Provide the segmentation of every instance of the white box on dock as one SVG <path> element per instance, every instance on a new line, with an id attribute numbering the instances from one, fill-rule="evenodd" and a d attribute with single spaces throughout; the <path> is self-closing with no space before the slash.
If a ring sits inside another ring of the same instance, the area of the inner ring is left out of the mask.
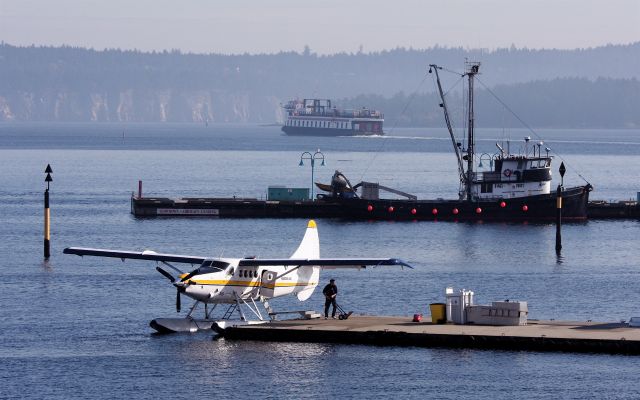
<path id="1" fill-rule="evenodd" d="M 498 302 L 492 302 L 492 306 L 484 305 L 478 305 L 467 307 L 466 312 L 467 323 L 471 324 L 497 326 L 518 326 L 527 325 L 528 313 L 528 307 L 527 302 L 519 301 L 502 301 Z"/>

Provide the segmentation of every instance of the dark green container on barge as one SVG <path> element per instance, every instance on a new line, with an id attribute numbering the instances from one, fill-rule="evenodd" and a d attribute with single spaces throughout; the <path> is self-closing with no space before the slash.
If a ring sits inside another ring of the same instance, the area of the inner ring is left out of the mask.
<path id="1" fill-rule="evenodd" d="M 309 200 L 309 188 L 289 188 L 282 186 L 269 186 L 268 189 L 268 197 L 267 195 L 269 201 L 298 201 Z"/>

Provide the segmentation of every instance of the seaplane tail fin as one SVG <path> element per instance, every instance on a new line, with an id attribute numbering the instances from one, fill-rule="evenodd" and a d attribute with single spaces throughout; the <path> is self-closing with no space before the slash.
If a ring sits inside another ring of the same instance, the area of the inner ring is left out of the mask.
<path id="1" fill-rule="evenodd" d="M 316 224 L 314 220 L 309 220 L 306 231 L 304 236 L 299 246 L 290 258 L 295 259 L 313 259 L 320 258 L 319 239 L 317 228 Z"/>
<path id="2" fill-rule="evenodd" d="M 314 220 L 309 220 L 305 234 L 299 246 L 290 258 L 301 259 L 313 259 L 320 258 L 319 238 L 316 224 Z M 298 279 L 302 282 L 308 282 L 309 284 L 296 293 L 296 297 L 301 301 L 307 300 L 312 294 L 318 284 L 319 279 L 320 269 L 318 266 L 306 266 L 300 268 L 298 271 Z"/>

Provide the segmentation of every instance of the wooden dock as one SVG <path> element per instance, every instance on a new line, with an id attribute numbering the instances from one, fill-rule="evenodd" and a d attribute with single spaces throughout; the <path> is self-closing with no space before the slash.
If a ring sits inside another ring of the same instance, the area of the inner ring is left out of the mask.
<path id="1" fill-rule="evenodd" d="M 323 319 L 275 321 L 260 325 L 238 326 L 230 326 L 221 333 L 227 340 L 255 340 L 259 341 L 333 343 L 385 346 L 404 346 L 458 348 L 496 349 L 524 351 L 551 351 L 584 352 L 640 355 L 640 328 L 632 328 L 624 323 L 615 323 L 529 320 L 528 325 L 522 326 L 485 326 L 473 325 L 433 324 L 429 322 L 412 322 L 410 317 L 353 316 L 346 320 Z"/>

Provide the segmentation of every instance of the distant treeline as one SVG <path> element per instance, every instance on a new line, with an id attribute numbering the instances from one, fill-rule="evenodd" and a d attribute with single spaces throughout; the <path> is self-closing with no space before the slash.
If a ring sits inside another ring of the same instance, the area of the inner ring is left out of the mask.
<path id="1" fill-rule="evenodd" d="M 529 126 L 540 128 L 596 128 L 600 127 L 615 128 L 640 128 L 640 82 L 637 78 L 627 79 L 598 78 L 594 81 L 583 78 L 558 78 L 547 81 L 537 81 L 508 85 L 499 85 L 493 88 L 476 88 L 474 111 L 477 125 L 485 127 L 524 127 L 518 117 Z M 434 92 L 425 94 L 409 94 L 399 93 L 389 98 L 377 95 L 362 95 L 337 101 L 346 108 L 358 108 L 364 105 L 381 110 L 385 113 L 385 124 L 388 129 L 393 126 L 444 126 L 443 112 L 439 105 L 441 101 L 439 96 Z M 454 124 L 462 125 L 466 101 L 461 91 L 455 91 L 447 95 L 446 100 Z"/>
<path id="2" fill-rule="evenodd" d="M 491 89 L 533 126 L 609 126 L 613 127 L 640 126 L 637 115 L 639 91 L 640 42 L 627 45 L 614 45 L 578 50 L 534 50 L 513 48 L 492 50 L 435 47 L 423 50 L 399 48 L 380 52 L 318 56 L 308 49 L 300 53 L 222 55 L 218 54 L 184 54 L 178 51 L 144 52 L 112 49 L 98 50 L 69 47 L 18 47 L 2 43 L 0 49 L 0 121 L 149 121 L 273 122 L 282 120 L 281 103 L 293 97 L 347 99 L 340 102 L 346 105 L 375 107 L 384 110 L 388 122 L 397 120 L 399 125 L 441 125 L 441 114 L 433 95 L 434 87 L 431 79 L 425 79 L 428 64 L 436 63 L 457 71 L 463 70 L 465 59 L 482 62 L 482 83 Z M 496 124 L 504 126 L 505 115 L 479 86 L 478 97 L 478 117 L 484 126 Z M 452 104 L 462 103 L 459 86 L 452 91 Z M 405 114 L 400 112 L 407 102 L 408 93 L 417 93 Z M 452 87 L 457 77 L 446 84 Z"/>

